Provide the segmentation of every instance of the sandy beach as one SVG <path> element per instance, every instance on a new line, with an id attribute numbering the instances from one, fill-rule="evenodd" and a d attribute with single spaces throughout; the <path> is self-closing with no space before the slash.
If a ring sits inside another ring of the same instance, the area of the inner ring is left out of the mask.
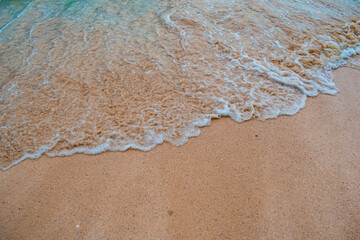
<path id="1" fill-rule="evenodd" d="M 360 239 L 360 118 L 359 112 L 360 98 L 359 69 L 341 68 L 334 72 L 335 82 L 340 90 L 336 96 L 322 95 L 307 100 L 306 107 L 294 116 L 282 116 L 277 119 L 264 121 L 253 120 L 238 124 L 228 118 L 214 120 L 210 126 L 203 128 L 200 136 L 189 140 L 188 144 L 178 147 L 165 143 L 148 152 L 132 150 L 124 152 L 109 152 L 92 156 L 80 154 L 69 157 L 50 158 L 45 156 L 35 160 L 28 160 L 0 174 L 0 196 L 1 200 L 0 221 L 0 239 L 7 239 Z"/>

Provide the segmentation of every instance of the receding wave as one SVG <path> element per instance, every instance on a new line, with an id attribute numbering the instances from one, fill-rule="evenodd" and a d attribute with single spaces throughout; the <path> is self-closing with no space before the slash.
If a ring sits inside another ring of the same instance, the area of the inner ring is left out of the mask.
<path id="1" fill-rule="evenodd" d="M 337 89 L 333 82 L 331 70 L 343 64 L 350 56 L 360 52 L 360 5 L 358 1 L 346 0 L 341 1 L 251 0 L 246 1 L 212 0 L 177 1 L 143 0 L 113 0 L 75 1 L 35 0 L 31 1 L 1 1 L 0 6 L 0 86 L 1 90 L 0 97 L 0 163 L 3 171 L 27 158 L 37 158 L 44 154 L 51 156 L 63 156 L 80 152 L 94 154 L 109 150 L 124 150 L 132 148 L 146 151 L 165 141 L 178 145 L 184 144 L 190 136 L 197 136 L 200 132 L 199 127 L 209 124 L 212 118 L 228 116 L 238 122 L 254 118 L 265 119 L 294 114 L 304 107 L 306 96 L 315 96 L 319 93 L 335 94 Z"/>

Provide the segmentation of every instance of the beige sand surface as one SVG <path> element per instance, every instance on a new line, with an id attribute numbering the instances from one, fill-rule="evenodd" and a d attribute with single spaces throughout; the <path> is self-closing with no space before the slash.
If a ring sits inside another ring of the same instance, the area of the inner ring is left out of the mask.
<path id="1" fill-rule="evenodd" d="M 211 126 L 203 128 L 201 135 L 180 148 L 165 143 L 149 152 L 131 151 L 90 156 L 79 154 L 71 157 L 59 158 L 43 157 L 37 160 L 28 160 L 0 174 L 0 239 L 7 239 L 360 239 L 360 71 L 343 67 L 335 72 L 337 85 L 341 92 L 335 96 L 322 95 L 307 101 L 307 107 L 297 114 L 263 122 L 254 120 L 239 124 L 227 118 L 213 121 Z"/>

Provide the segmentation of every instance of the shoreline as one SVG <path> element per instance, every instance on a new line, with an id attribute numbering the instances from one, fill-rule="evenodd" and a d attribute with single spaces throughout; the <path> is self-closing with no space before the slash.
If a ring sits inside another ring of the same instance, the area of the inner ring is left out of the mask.
<path id="1" fill-rule="evenodd" d="M 358 177 L 360 173 L 360 121 L 358 117 L 360 101 L 359 70 L 342 67 L 334 71 L 335 83 L 340 91 L 334 96 L 321 94 L 314 98 L 308 97 L 305 107 L 296 114 L 263 121 L 254 120 L 237 123 L 227 117 L 213 120 L 210 126 L 202 127 L 200 136 L 189 138 L 189 142 L 179 147 L 164 143 L 147 152 L 130 149 L 124 152 L 107 152 L 95 155 L 76 154 L 68 157 L 52 157 L 43 156 L 38 159 L 28 159 L 0 174 L 1 183 L 0 192 L 1 201 L 0 234 L 5 239 L 35 239 L 55 238 L 84 239 L 115 238 L 156 239 L 319 239 L 323 238 L 350 239 L 360 235 L 360 190 L 358 186 Z"/>

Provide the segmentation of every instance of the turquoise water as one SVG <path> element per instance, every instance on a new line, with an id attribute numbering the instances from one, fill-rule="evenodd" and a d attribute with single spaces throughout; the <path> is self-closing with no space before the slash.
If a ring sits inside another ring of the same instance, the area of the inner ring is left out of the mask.
<path id="1" fill-rule="evenodd" d="M 320 93 L 334 94 L 338 91 L 332 80 L 332 69 L 345 64 L 349 57 L 360 52 L 359 31 L 360 1 L 302 1 L 262 0 L 242 1 L 206 0 L 184 1 L 136 0 L 120 1 L 116 0 L 74 1 L 0 1 L 0 132 L 1 166 L 4 170 L 28 158 L 37 158 L 44 154 L 51 156 L 63 156 L 80 152 L 94 154 L 109 150 L 118 151 L 134 148 L 146 151 L 165 141 L 178 146 L 184 144 L 189 137 L 199 135 L 201 126 L 210 124 L 211 119 L 228 116 L 238 122 L 256 118 L 264 120 L 282 115 L 293 115 L 303 107 L 307 96 L 315 96 Z"/>

